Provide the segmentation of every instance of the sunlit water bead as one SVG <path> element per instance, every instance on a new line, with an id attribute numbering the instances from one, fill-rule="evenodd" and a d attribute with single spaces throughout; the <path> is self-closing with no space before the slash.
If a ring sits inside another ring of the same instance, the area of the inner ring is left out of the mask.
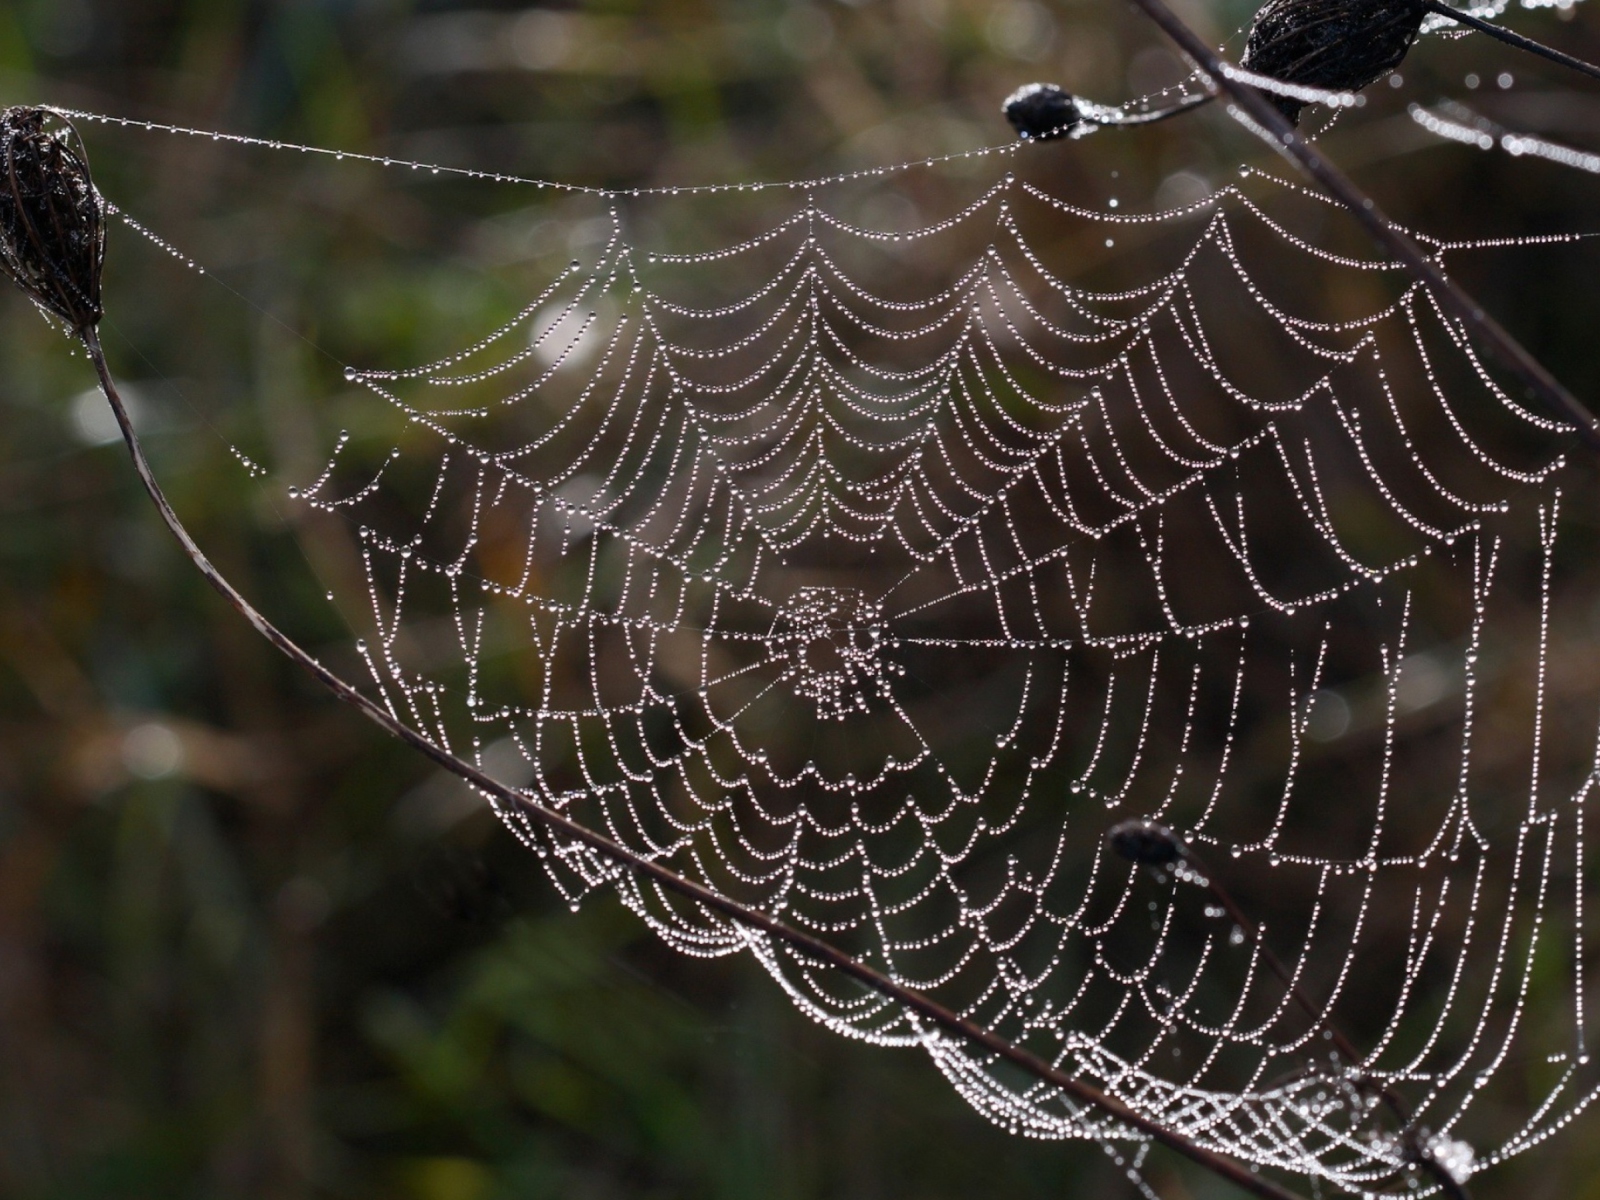
<path id="1" fill-rule="evenodd" d="M 128 227 L 191 270 L 201 275 L 205 275 L 205 268 L 170 242 L 158 235 L 123 210 L 114 205 L 108 205 L 108 211 Z"/>
<path id="2" fill-rule="evenodd" d="M 229 452 L 240 464 L 252 478 L 264 478 L 268 473 L 267 469 L 262 466 L 236 446 L 230 445 Z"/>

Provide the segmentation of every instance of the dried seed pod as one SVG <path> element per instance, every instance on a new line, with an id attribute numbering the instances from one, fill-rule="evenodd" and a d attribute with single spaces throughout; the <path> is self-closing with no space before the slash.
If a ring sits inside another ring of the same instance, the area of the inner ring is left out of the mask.
<path id="1" fill-rule="evenodd" d="M 1084 118 L 1074 97 L 1056 85 L 1043 83 L 1030 83 L 1016 90 L 1003 103 L 1003 113 L 1022 139 L 1029 140 L 1050 140 L 1068 135 L 1083 122 Z"/>
<path id="2" fill-rule="evenodd" d="M 1298 85 L 1334 91 L 1357 91 L 1397 67 L 1415 42 L 1428 9 L 1422 0 L 1269 0 L 1254 17 L 1240 65 L 1251 72 Z M 1295 125 L 1305 101 L 1268 92 L 1264 95 Z"/>
<path id="3" fill-rule="evenodd" d="M 94 185 L 76 133 L 63 119 L 61 129 L 46 129 L 47 121 L 61 119 L 44 108 L 16 107 L 0 111 L 0 267 L 35 303 L 82 335 L 97 325 L 102 315 L 101 279 L 105 250 L 105 205 Z"/>
<path id="4" fill-rule="evenodd" d="M 1142 819 L 1132 819 L 1118 824 L 1109 831 L 1108 836 L 1112 849 L 1122 857 L 1136 863 L 1153 866 L 1168 866 L 1184 857 L 1183 844 L 1174 833 L 1162 825 Z"/>

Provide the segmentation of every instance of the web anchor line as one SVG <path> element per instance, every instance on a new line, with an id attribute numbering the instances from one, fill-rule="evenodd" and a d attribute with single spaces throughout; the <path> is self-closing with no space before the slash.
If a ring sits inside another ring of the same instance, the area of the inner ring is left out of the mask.
<path id="1" fill-rule="evenodd" d="M 1231 102 L 1228 112 L 1320 184 L 1366 228 L 1374 240 L 1432 292 L 1443 309 L 1470 331 L 1554 415 L 1567 422 L 1590 449 L 1600 452 L 1600 420 L 1482 307 L 1471 295 L 1449 278 L 1413 240 L 1395 226 L 1379 207 L 1321 152 L 1313 148 L 1280 111 L 1256 89 L 1235 79 L 1234 68 L 1208 47 L 1204 41 L 1161 0 L 1133 0 L 1154 23 L 1199 67 L 1213 86 L 1226 93 Z M 1461 19 L 1462 13 L 1449 9 L 1451 19 Z"/>

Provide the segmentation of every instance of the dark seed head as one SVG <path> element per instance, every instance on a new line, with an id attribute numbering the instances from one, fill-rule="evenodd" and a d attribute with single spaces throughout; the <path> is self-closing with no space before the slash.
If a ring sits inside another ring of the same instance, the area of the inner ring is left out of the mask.
<path id="1" fill-rule="evenodd" d="M 1290 83 L 1332 91 L 1357 91 L 1398 66 L 1414 43 L 1427 10 L 1421 0 L 1269 0 L 1255 15 L 1240 65 L 1249 71 Z M 1268 92 L 1265 96 L 1295 125 L 1306 102 Z"/>
<path id="2" fill-rule="evenodd" d="M 105 250 L 105 205 L 94 186 L 78 138 L 71 126 L 44 108 L 13 107 L 0 112 L 0 268 L 42 309 L 66 322 L 74 333 L 84 334 L 101 320 L 101 276 Z M 46 126 L 59 121 L 58 129 Z"/>
<path id="3" fill-rule="evenodd" d="M 1049 140 L 1065 136 L 1082 123 L 1083 117 L 1073 96 L 1054 84 L 1033 83 L 1021 87 L 1005 100 L 1003 107 L 1004 114 L 1023 140 Z"/>
<path id="4" fill-rule="evenodd" d="M 1165 866 L 1177 861 L 1184 856 L 1183 845 L 1176 835 L 1163 826 L 1146 820 L 1132 819 L 1118 824 L 1109 831 L 1108 839 L 1114 851 L 1129 861 L 1150 866 Z"/>

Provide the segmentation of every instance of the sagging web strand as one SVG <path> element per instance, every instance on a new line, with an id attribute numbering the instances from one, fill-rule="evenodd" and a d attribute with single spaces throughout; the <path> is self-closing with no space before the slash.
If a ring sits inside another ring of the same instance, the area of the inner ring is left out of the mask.
<path id="1" fill-rule="evenodd" d="M 374 630 L 358 651 L 393 714 L 626 846 L 838 944 L 1212 1149 L 1369 1195 L 1406 1185 L 1407 1147 L 1377 1114 L 1379 1084 L 1403 1090 L 1440 1159 L 1461 1175 L 1531 1147 L 1571 1121 L 1596 1094 L 1583 1032 L 1582 822 L 1596 780 L 1592 719 L 1579 754 L 1551 733 L 1548 652 L 1563 478 L 1562 429 L 1502 392 L 1458 330 L 1392 265 L 1329 252 L 1291 232 L 1244 186 L 1153 216 L 1073 204 L 1008 173 L 947 218 L 907 233 L 874 232 L 830 212 L 825 180 L 761 233 L 721 249 L 673 254 L 636 248 L 619 207 L 597 262 L 573 265 L 511 321 L 461 354 L 409 371 L 350 370 L 397 418 L 394 445 L 377 455 L 347 434 L 295 498 L 358 529 Z M 666 940 L 689 955 L 753 952 L 806 1013 L 874 1044 L 923 1046 L 968 1101 L 1006 1129 L 1037 1138 L 1125 1138 L 1113 1122 L 1006 1072 L 900 1010 L 501 811 L 572 902 L 610 886 Z M 1309 1022 L 1188 876 L 1152 877 L 1103 852 L 1105 828 L 1131 815 L 1162 821 L 1239 873 L 1268 871 L 1298 897 L 1265 935 L 1324 1008 Z M 1572 1011 L 1531 1116 L 1492 1146 L 1459 1138 L 1483 1089 L 1550 1039 L 1525 1027 L 1530 982 L 1550 954 L 1563 959 Z M 1479 819 L 1482 696 L 1521 671 L 1533 699 L 1521 715 L 1528 795 L 1521 819 L 1491 828 Z M 1141 282 L 1099 292 L 1071 283 L 1030 229 L 1086 233 L 1168 232 L 1173 262 Z M 1364 1062 L 1330 1053 L 1325 1032 L 1364 989 L 1380 921 L 1407 931 Z M 1295 315 L 1240 244 L 1271 246 L 1270 272 L 1317 271 L 1378 300 L 1344 320 Z M 1533 571 L 1538 661 L 1506 664 L 1496 623 Z M 1334 771 L 1326 756 L 1365 686 L 1371 770 Z M 1441 705 L 1451 752 L 1414 753 L 1411 715 Z M 1300 821 L 1335 799 L 1359 828 L 1308 840 Z M 1452 625 L 1418 618 L 1441 590 L 1465 599 Z M 1506 243 L 1424 243 L 1440 258 Z M 1273 372 L 1238 355 L 1240 325 Z"/>

